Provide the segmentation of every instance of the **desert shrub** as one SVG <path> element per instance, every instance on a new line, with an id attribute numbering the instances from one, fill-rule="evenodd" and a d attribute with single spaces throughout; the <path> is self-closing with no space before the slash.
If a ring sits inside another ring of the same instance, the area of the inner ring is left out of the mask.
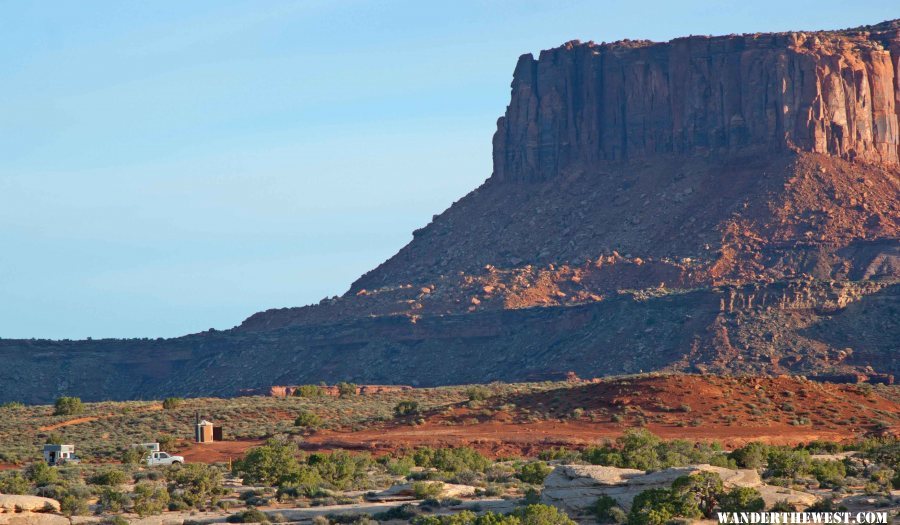
<path id="1" fill-rule="evenodd" d="M 42 461 L 31 463 L 25 470 L 25 475 L 36 487 L 51 485 L 58 482 L 59 478 L 59 472 Z"/>
<path id="2" fill-rule="evenodd" d="M 329 454 L 311 454 L 307 460 L 307 465 L 314 468 L 323 481 L 335 489 L 340 490 L 345 490 L 366 488 L 368 481 L 367 473 L 373 462 L 370 456 L 363 454 L 351 454 L 345 451 L 337 451 Z"/>
<path id="3" fill-rule="evenodd" d="M 573 462 L 581 459 L 581 452 L 576 450 L 571 450 L 564 447 L 551 447 L 551 448 L 543 450 L 538 454 L 538 459 L 545 461 L 559 460 L 567 462 Z"/>
<path id="4" fill-rule="evenodd" d="M 163 408 L 167 410 L 173 410 L 177 408 L 183 404 L 184 399 L 180 397 L 168 397 L 164 399 L 162 404 Z"/>
<path id="5" fill-rule="evenodd" d="M 443 491 L 445 485 L 439 482 L 415 482 L 412 486 L 413 493 L 415 498 L 417 499 L 438 498 Z"/>
<path id="6" fill-rule="evenodd" d="M 31 489 L 31 484 L 20 472 L 11 472 L 0 476 L 0 494 L 4 494 L 23 495 L 28 493 Z"/>
<path id="7" fill-rule="evenodd" d="M 420 516 L 413 518 L 410 522 L 414 525 L 575 525 L 573 521 L 555 507 L 538 504 L 533 504 L 516 510 L 509 514 L 505 515 L 489 512 L 479 515 L 471 511 L 463 511 L 455 514 L 435 516 Z M 380 514 L 375 518 L 381 520 Z"/>
<path id="8" fill-rule="evenodd" d="M 582 453 L 582 459 L 593 464 L 648 470 L 654 470 L 697 463 L 708 463 L 725 467 L 734 466 L 727 456 L 721 454 L 721 447 L 716 443 L 711 444 L 693 443 L 683 440 L 663 441 L 645 429 L 628 431 L 615 441 L 615 445 L 607 445 L 585 449 Z"/>
<path id="9" fill-rule="evenodd" d="M 174 449 L 177 443 L 177 438 L 174 436 L 166 434 L 158 436 L 157 441 L 159 443 L 161 450 L 166 451 L 170 451 Z"/>
<path id="10" fill-rule="evenodd" d="M 122 451 L 120 459 L 121 458 L 122 464 L 130 466 L 136 465 L 142 462 L 147 453 L 145 449 L 138 447 L 129 447 Z"/>
<path id="11" fill-rule="evenodd" d="M 764 510 L 765 503 L 758 490 L 750 487 L 736 487 L 720 497 L 719 502 L 719 507 L 724 512 L 756 512 Z"/>
<path id="12" fill-rule="evenodd" d="M 303 411 L 299 413 L 294 422 L 295 426 L 311 429 L 315 429 L 321 426 L 322 422 L 323 422 L 321 417 L 314 413 L 309 411 Z"/>
<path id="13" fill-rule="evenodd" d="M 243 477 L 245 484 L 262 484 L 273 486 L 289 480 L 300 471 L 300 465 L 295 456 L 296 446 L 282 442 L 270 440 L 265 445 L 251 449 L 244 458 L 233 463 L 233 472 Z"/>
<path id="14" fill-rule="evenodd" d="M 545 462 L 538 461 L 527 463 L 522 465 L 516 474 L 517 478 L 524 482 L 537 485 L 542 484 L 547 476 L 552 470 Z"/>
<path id="15" fill-rule="evenodd" d="M 95 474 L 89 478 L 89 483 L 96 485 L 107 486 L 118 486 L 124 484 L 128 476 L 126 473 L 120 470 L 112 468 L 107 468 Z"/>
<path id="16" fill-rule="evenodd" d="M 170 496 L 176 496 L 183 501 L 190 507 L 199 508 L 214 506 L 225 491 L 222 485 L 223 481 L 223 474 L 218 468 L 208 465 L 197 463 L 169 467 L 166 472 L 166 476 L 170 482 L 169 487 Z"/>
<path id="17" fill-rule="evenodd" d="M 848 507 L 841 505 L 836 505 L 834 498 L 831 497 L 818 500 L 806 509 L 807 512 L 837 512 L 835 511 L 845 512 Z"/>
<path id="18" fill-rule="evenodd" d="M 418 402 L 414 401 L 405 400 L 400 402 L 395 405 L 394 409 L 394 413 L 396 417 L 403 417 L 418 414 L 419 410 Z"/>
<path id="19" fill-rule="evenodd" d="M 527 505 L 540 503 L 541 499 L 541 492 L 537 489 L 533 487 L 530 487 L 525 490 L 524 495 L 521 502 Z"/>
<path id="20" fill-rule="evenodd" d="M 606 495 L 601 495 L 596 502 L 592 505 L 590 509 L 599 523 L 615 523 L 619 524 L 624 523 L 627 519 L 627 515 L 624 511 L 618 504 L 616 500 Z"/>
<path id="21" fill-rule="evenodd" d="M 105 486 L 99 494 L 97 502 L 102 512 L 120 512 L 127 506 L 129 499 L 125 493 L 118 489 L 111 486 Z"/>
<path id="22" fill-rule="evenodd" d="M 308 384 L 310 385 L 301 385 L 295 389 L 292 395 L 296 397 L 311 398 L 318 398 L 324 396 L 324 390 L 321 386 Z"/>
<path id="23" fill-rule="evenodd" d="M 56 433 L 49 433 L 45 439 L 44 443 L 47 444 L 59 445 L 63 444 L 63 440 L 62 436 Z"/>
<path id="24" fill-rule="evenodd" d="M 492 393 L 491 390 L 483 386 L 476 385 L 470 387 L 466 389 L 466 395 L 470 401 L 483 401 L 490 397 Z"/>
<path id="25" fill-rule="evenodd" d="M 821 484 L 832 487 L 837 487 L 842 485 L 847 474 L 846 467 L 843 462 L 831 460 L 830 461 L 814 460 L 811 463 L 811 472 L 816 479 Z"/>
<path id="26" fill-rule="evenodd" d="M 766 467 L 768 461 L 769 447 L 762 443 L 756 442 L 752 442 L 731 452 L 729 455 L 737 464 L 740 468 L 759 469 Z"/>
<path id="27" fill-rule="evenodd" d="M 412 523 L 420 523 L 414 519 L 420 514 L 420 510 L 415 506 L 411 504 L 404 504 L 404 505 L 393 507 L 383 512 L 377 513 L 373 515 L 373 518 L 379 522 L 395 520 L 409 520 L 413 519 Z"/>
<path id="28" fill-rule="evenodd" d="M 389 456 L 384 456 L 377 461 L 382 464 L 389 473 L 396 476 L 407 476 L 416 465 L 412 457 L 408 456 L 402 456 L 398 458 L 394 458 Z"/>
<path id="29" fill-rule="evenodd" d="M 466 470 L 470 470 L 474 472 L 483 472 L 493 463 L 488 459 L 470 447 L 449 448 L 433 449 L 429 447 L 423 447 L 416 450 L 412 456 L 417 466 L 428 468 L 434 468 L 440 471 L 454 473 Z"/>
<path id="30" fill-rule="evenodd" d="M 84 409 L 84 406 L 80 398 L 76 397 L 68 397 L 64 396 L 56 399 L 54 407 L 54 415 L 75 415 L 83 413 Z"/>
<path id="31" fill-rule="evenodd" d="M 791 478 L 808 473 L 811 467 L 810 454 L 805 450 L 793 450 L 782 447 L 772 447 L 769 452 L 768 457 L 768 468 L 771 474 L 776 477 L 784 477 Z"/>
<path id="32" fill-rule="evenodd" d="M 0 405 L 0 410 L 7 410 L 11 411 L 26 407 L 23 403 L 16 401 L 11 401 L 1 404 Z"/>
<path id="33" fill-rule="evenodd" d="M 150 515 L 160 514 L 166 509 L 169 502 L 169 495 L 164 486 L 156 483 L 142 482 L 136 485 L 132 494 L 132 510 L 142 517 Z"/>
<path id="34" fill-rule="evenodd" d="M 791 504 L 785 500 L 780 500 L 775 503 L 769 511 L 776 512 L 795 512 L 796 508 Z"/>
<path id="35" fill-rule="evenodd" d="M 342 382 L 337 384 L 337 386 L 340 397 L 348 397 L 356 395 L 358 386 L 357 384 L 346 382 Z"/>
<path id="36" fill-rule="evenodd" d="M 522 508 L 517 509 L 509 516 L 517 518 L 522 525 L 575 525 L 575 522 L 569 518 L 566 514 L 555 507 L 547 505 L 537 504 L 533 504 Z M 492 522 L 495 523 L 511 523 L 509 522 Z"/>
<path id="37" fill-rule="evenodd" d="M 802 448 L 806 450 L 811 454 L 836 454 L 841 452 L 844 450 L 844 446 L 840 443 L 822 440 L 814 440 L 803 446 L 797 448 Z"/>
<path id="38" fill-rule="evenodd" d="M 701 513 L 707 518 L 711 517 L 714 510 L 724 492 L 723 483 L 719 475 L 713 472 L 701 472 L 694 474 L 677 478 L 672 485 L 672 492 L 675 497 L 685 501 L 690 500 L 694 502 Z"/>
<path id="39" fill-rule="evenodd" d="M 632 525 L 662 525 L 677 517 L 695 519 L 703 517 L 693 498 L 678 495 L 671 490 L 659 488 L 643 491 L 634 498 L 631 510 L 628 515 L 627 524 Z"/>
<path id="40" fill-rule="evenodd" d="M 87 499 L 91 492 L 85 488 L 77 486 L 66 489 L 64 495 L 59 500 L 61 513 L 67 516 L 86 515 L 88 511 Z"/>
<path id="41" fill-rule="evenodd" d="M 115 515 L 117 516 L 110 516 L 102 518 L 98 523 L 101 525 L 129 525 L 129 523 L 126 519 L 121 516 Z M 185 525 L 187 522 L 185 520 Z"/>
<path id="42" fill-rule="evenodd" d="M 248 508 L 248 509 L 236 514 L 229 516 L 226 520 L 227 523 L 269 523 L 270 521 L 266 514 L 254 508 Z"/>

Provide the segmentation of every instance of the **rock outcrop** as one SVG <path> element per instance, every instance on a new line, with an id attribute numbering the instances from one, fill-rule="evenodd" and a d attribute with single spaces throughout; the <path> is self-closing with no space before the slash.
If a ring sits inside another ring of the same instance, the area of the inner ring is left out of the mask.
<path id="1" fill-rule="evenodd" d="M 633 499 L 643 491 L 658 488 L 669 488 L 677 478 L 702 472 L 713 472 L 721 478 L 726 489 L 737 487 L 750 487 L 758 490 L 769 508 L 779 501 L 785 501 L 799 508 L 806 508 L 818 499 L 810 494 L 764 484 L 756 470 L 735 470 L 703 464 L 684 467 L 677 467 L 649 473 L 640 470 L 591 465 L 558 465 L 545 480 L 542 492 L 542 502 L 556 506 L 573 516 L 584 514 L 602 494 L 611 497 L 626 511 L 630 510 Z"/>
<path id="2" fill-rule="evenodd" d="M 892 166 L 898 165 L 900 130 L 898 126 L 900 23 L 893 21 L 869 28 L 834 32 L 762 34 L 713 37 L 692 36 L 663 43 L 628 41 L 605 44 L 570 42 L 559 48 L 542 51 L 537 61 L 530 54 L 520 57 L 512 84 L 512 99 L 494 137 L 494 177 L 501 181 L 543 181 L 595 171 L 598 163 L 663 153 L 709 153 L 757 146 L 768 149 L 796 149 Z"/>
<path id="3" fill-rule="evenodd" d="M 0 494 L 0 525 L 69 525 L 71 520 L 58 514 L 60 510 L 60 503 L 53 499 L 27 495 L 14 495 Z"/>

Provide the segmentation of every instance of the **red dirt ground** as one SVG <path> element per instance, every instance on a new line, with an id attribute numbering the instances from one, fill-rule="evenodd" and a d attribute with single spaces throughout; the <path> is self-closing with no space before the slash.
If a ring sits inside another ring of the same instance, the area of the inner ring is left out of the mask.
<path id="1" fill-rule="evenodd" d="M 232 460 L 241 458 L 245 454 L 248 449 L 261 445 L 264 440 L 246 440 L 244 441 L 223 441 L 207 443 L 193 443 L 188 448 L 180 450 L 177 454 L 183 456 L 186 462 L 219 463 L 226 463 Z"/>
<path id="2" fill-rule="evenodd" d="M 306 451 L 345 449 L 384 454 L 422 446 L 470 446 L 490 456 L 533 455 L 550 447 L 581 448 L 618 437 L 628 429 L 642 426 L 663 438 L 720 442 L 729 449 L 754 441 L 787 446 L 814 440 L 845 441 L 876 433 L 900 433 L 900 404 L 853 385 L 824 384 L 791 377 L 727 377 L 688 375 L 671 375 L 620 379 L 590 383 L 577 383 L 547 391 L 490 398 L 473 407 L 464 402 L 419 416 L 425 421 L 396 419 L 355 431 L 347 429 L 320 431 L 309 436 L 299 445 Z M 183 454 L 188 461 L 223 462 L 242 456 L 246 450 L 262 442 L 258 440 L 191 445 Z"/>
<path id="3" fill-rule="evenodd" d="M 113 414 L 107 414 L 103 416 L 90 416 L 77 418 L 54 424 L 40 427 L 38 430 L 43 431 L 50 431 L 69 426 L 88 422 L 95 421 L 102 418 L 111 417 Z"/>

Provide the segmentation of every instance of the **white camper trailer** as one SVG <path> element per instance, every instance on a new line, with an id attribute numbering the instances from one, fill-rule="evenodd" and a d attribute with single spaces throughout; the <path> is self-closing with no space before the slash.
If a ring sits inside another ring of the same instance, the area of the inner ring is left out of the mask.
<path id="1" fill-rule="evenodd" d="M 77 463 L 80 461 L 75 454 L 75 449 L 74 445 L 64 444 L 45 444 L 43 448 L 43 456 L 48 465 L 53 466 L 61 465 L 67 463 Z"/>

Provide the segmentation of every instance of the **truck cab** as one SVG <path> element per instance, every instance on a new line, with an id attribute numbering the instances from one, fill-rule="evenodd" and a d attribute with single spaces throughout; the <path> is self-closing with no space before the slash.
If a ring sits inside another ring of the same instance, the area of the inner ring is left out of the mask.
<path id="1" fill-rule="evenodd" d="M 148 466 L 156 466 L 165 465 L 184 464 L 184 459 L 182 456 L 172 455 L 162 451 L 153 451 L 148 454 L 146 461 Z"/>

